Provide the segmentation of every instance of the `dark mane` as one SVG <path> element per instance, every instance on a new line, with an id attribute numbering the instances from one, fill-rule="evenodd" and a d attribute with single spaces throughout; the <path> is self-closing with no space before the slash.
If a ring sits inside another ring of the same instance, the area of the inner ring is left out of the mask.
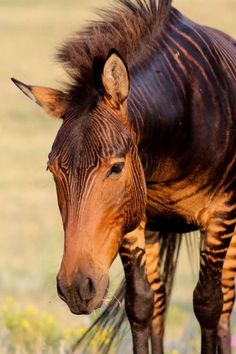
<path id="1" fill-rule="evenodd" d="M 115 49 L 123 58 L 130 69 L 137 61 L 138 56 L 146 49 L 149 41 L 154 35 L 157 36 L 165 24 L 170 11 L 172 0 L 159 0 L 159 4 L 157 8 L 156 0 L 118 0 L 118 4 L 105 10 L 99 10 L 100 20 L 91 22 L 85 29 L 77 33 L 60 48 L 57 54 L 57 58 L 63 65 L 71 80 L 67 90 L 68 98 L 72 104 L 76 105 L 77 115 L 79 108 L 80 113 L 96 104 L 102 89 L 99 85 L 100 81 L 99 79 L 106 59 L 110 50 Z"/>

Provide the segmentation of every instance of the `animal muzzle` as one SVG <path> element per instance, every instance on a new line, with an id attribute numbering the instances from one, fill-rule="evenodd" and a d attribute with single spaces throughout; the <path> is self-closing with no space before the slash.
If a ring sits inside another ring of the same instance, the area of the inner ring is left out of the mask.
<path id="1" fill-rule="evenodd" d="M 59 296 L 63 301 L 67 303 L 72 313 L 77 314 L 87 314 L 91 313 L 95 309 L 100 308 L 105 298 L 108 288 L 108 276 L 107 274 L 97 277 L 89 275 L 76 273 L 70 281 L 66 280 L 63 276 L 58 275 L 57 280 L 57 291 Z"/>

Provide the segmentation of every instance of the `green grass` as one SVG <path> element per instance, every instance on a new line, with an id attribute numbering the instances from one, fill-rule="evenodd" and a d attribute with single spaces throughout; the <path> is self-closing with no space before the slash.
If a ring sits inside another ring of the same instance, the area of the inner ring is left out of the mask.
<path id="1" fill-rule="evenodd" d="M 55 50 L 64 38 L 85 24 L 87 20 L 93 18 L 92 8 L 106 4 L 105 0 L 96 1 L 62 0 L 0 0 L 0 24 L 1 44 L 0 67 L 0 128 L 1 134 L 0 145 L 1 149 L 0 160 L 1 171 L 0 176 L 0 234 L 0 303 L 5 304 L 5 296 L 10 295 L 21 304 L 17 316 L 14 307 L 7 304 L 9 313 L 15 317 L 23 315 L 23 320 L 29 321 L 26 308 L 32 304 L 40 313 L 49 313 L 57 323 L 57 331 L 64 333 L 65 329 L 73 330 L 88 325 L 89 321 L 88 317 L 77 317 L 71 314 L 66 306 L 57 297 L 55 287 L 55 277 L 60 265 L 63 248 L 63 234 L 60 216 L 58 211 L 54 185 L 50 174 L 45 171 L 48 153 L 61 122 L 48 119 L 43 112 L 18 91 L 9 79 L 13 76 L 25 82 L 58 87 L 65 78 L 64 72 L 53 60 Z M 173 294 L 173 300 L 167 322 L 166 341 L 169 352 L 175 349 L 184 354 L 183 343 L 187 343 L 193 354 L 198 352 L 199 339 L 198 326 L 193 314 L 192 305 L 192 293 L 197 277 L 192 275 L 185 251 L 183 251 Z M 236 37 L 236 26 L 235 22 L 236 0 L 193 0 L 175 0 L 174 5 L 197 21 L 220 28 Z M 9 333 L 3 338 L 8 338 L 8 346 L 16 343 Z M 17 323 L 20 332 L 22 322 Z"/>

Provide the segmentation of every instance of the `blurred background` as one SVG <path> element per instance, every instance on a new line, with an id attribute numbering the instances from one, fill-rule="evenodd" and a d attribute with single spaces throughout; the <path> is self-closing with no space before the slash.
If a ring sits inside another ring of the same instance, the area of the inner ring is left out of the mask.
<path id="1" fill-rule="evenodd" d="M 61 260 L 63 248 L 63 234 L 61 221 L 57 205 L 54 183 L 50 174 L 46 172 L 47 156 L 61 121 L 50 120 L 44 113 L 17 90 L 10 80 L 11 76 L 30 84 L 36 84 L 58 88 L 65 78 L 63 70 L 53 59 L 57 47 L 66 37 L 83 26 L 87 20 L 94 18 L 94 8 L 108 5 L 107 0 L 0 0 L 0 40 L 1 45 L 0 64 L 0 167 L 0 303 L 0 353 L 64 353 L 67 346 L 75 340 L 89 324 L 92 319 L 84 316 L 80 317 L 72 315 L 56 294 L 55 279 Z M 197 280 L 197 252 L 192 266 L 188 259 L 186 249 L 182 248 L 179 265 L 167 321 L 166 340 L 167 353 L 199 353 L 200 336 L 197 322 L 193 314 L 192 305 L 192 292 Z M 174 6 L 196 21 L 218 28 L 236 37 L 236 0 L 174 0 Z M 233 332 L 236 336 L 236 317 L 233 315 Z M 117 263 L 112 272 L 120 272 Z"/>

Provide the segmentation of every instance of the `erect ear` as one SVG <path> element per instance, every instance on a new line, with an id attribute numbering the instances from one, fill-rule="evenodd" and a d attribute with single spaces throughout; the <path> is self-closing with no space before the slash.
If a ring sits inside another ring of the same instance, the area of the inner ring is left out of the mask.
<path id="1" fill-rule="evenodd" d="M 129 92 L 130 83 L 128 71 L 126 65 L 119 55 L 113 49 L 109 55 L 105 63 L 102 75 L 102 81 L 105 92 L 105 97 L 108 101 L 114 108 L 119 109 L 126 99 L 127 99 Z"/>
<path id="2" fill-rule="evenodd" d="M 57 118 L 62 118 L 66 111 L 67 105 L 66 94 L 61 91 L 50 88 L 35 86 L 27 85 L 13 78 L 11 79 L 17 87 L 26 95 L 35 102 L 39 105 L 51 116 Z"/>

